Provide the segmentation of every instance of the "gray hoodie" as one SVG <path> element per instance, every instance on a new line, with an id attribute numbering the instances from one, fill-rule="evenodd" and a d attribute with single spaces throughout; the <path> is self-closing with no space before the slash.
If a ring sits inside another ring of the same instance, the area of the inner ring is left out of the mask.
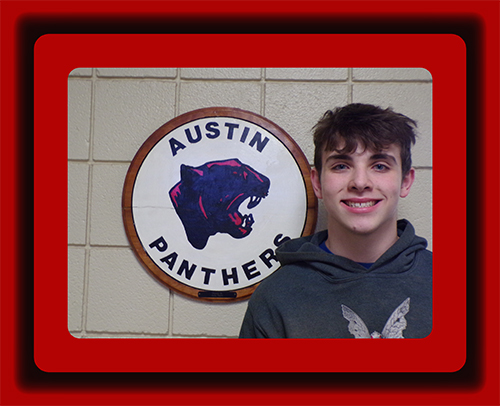
<path id="1" fill-rule="evenodd" d="M 282 266 L 258 286 L 249 302 L 240 333 L 241 338 L 423 338 L 430 334 L 432 327 L 432 253 L 426 249 L 428 241 L 416 235 L 413 227 L 407 220 L 399 220 L 398 225 L 399 239 L 368 269 L 352 260 L 326 252 L 318 246 L 327 239 L 327 230 L 309 236 L 287 241 L 277 249 L 276 254 Z"/>

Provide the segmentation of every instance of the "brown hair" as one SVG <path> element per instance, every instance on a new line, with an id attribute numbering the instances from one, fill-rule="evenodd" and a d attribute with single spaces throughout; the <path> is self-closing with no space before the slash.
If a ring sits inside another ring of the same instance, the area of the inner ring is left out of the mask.
<path id="1" fill-rule="evenodd" d="M 415 142 L 415 130 L 417 125 L 415 121 L 402 114 L 394 112 L 391 108 L 383 109 L 373 105 L 356 103 L 337 108 L 333 110 L 328 110 L 313 128 L 313 134 L 315 147 L 314 164 L 317 171 L 321 174 L 322 166 L 322 156 L 324 151 L 338 151 L 342 153 L 352 153 L 356 150 L 358 145 L 376 151 L 380 151 L 392 144 L 400 145 L 403 178 L 411 170 L 411 147 Z M 339 150 L 340 144 L 344 144 L 343 148 Z"/>

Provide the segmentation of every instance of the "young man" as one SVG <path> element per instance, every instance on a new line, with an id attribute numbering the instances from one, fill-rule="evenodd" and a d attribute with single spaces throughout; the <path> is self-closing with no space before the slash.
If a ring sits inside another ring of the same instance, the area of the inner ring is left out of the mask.
<path id="1" fill-rule="evenodd" d="M 262 282 L 251 297 L 240 333 L 240 338 L 423 338 L 430 334 L 432 327 L 432 253 L 426 249 L 428 241 L 415 235 L 414 227 L 406 220 L 398 220 L 397 213 L 399 199 L 408 195 L 416 174 L 411 165 L 411 147 L 415 142 L 415 121 L 392 110 L 364 104 L 351 104 L 325 113 L 314 129 L 315 156 L 311 179 L 316 196 L 323 200 L 327 215 L 327 230 L 309 236 L 287 241 L 277 249 L 277 257 L 283 266 Z"/>

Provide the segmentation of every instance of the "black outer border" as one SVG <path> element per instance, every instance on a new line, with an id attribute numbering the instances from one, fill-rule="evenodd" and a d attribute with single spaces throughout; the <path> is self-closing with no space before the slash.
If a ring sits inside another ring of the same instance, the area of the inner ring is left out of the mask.
<path id="1" fill-rule="evenodd" d="M 235 404 L 237 392 L 251 390 L 276 392 L 289 390 L 334 392 L 338 391 L 398 391 L 405 400 L 404 391 L 416 390 L 432 394 L 458 390 L 470 394 L 480 392 L 485 381 L 484 317 L 481 312 L 482 294 L 485 279 L 482 249 L 484 242 L 484 217 L 480 200 L 484 186 L 481 154 L 485 144 L 484 124 L 482 120 L 485 102 L 485 23 L 480 14 L 471 13 L 452 13 L 453 4 L 449 3 L 448 12 L 397 13 L 374 17 L 359 12 L 339 16 L 331 15 L 267 17 L 253 16 L 223 16 L 207 19 L 203 16 L 174 17 L 149 15 L 137 16 L 97 15 L 48 12 L 41 16 L 27 14 L 17 22 L 16 43 L 18 54 L 19 81 L 15 85 L 19 95 L 16 121 L 20 130 L 16 172 L 20 185 L 16 199 L 20 204 L 20 217 L 15 220 L 21 230 L 15 255 L 18 265 L 15 296 L 17 317 L 16 380 L 19 388 L 26 392 L 83 391 L 120 391 L 124 389 L 142 391 L 182 391 L 187 393 L 196 390 L 207 391 L 231 389 L 235 394 Z M 474 272 L 467 272 L 467 360 L 463 368 L 454 373 L 270 373 L 266 374 L 234 373 L 44 373 L 33 361 L 34 347 L 33 307 L 34 303 L 33 256 L 26 254 L 24 237 L 32 234 L 33 220 L 33 99 L 34 45 L 42 35 L 58 33 L 67 34 L 106 33 L 110 34 L 185 33 L 191 34 L 216 33 L 399 34 L 456 34 L 463 39 L 467 47 L 467 228 L 467 269 Z"/>

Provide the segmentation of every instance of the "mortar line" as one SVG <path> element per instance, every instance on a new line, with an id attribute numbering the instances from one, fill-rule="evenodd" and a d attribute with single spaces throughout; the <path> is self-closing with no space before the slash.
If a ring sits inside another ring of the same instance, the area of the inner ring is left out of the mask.
<path id="1" fill-rule="evenodd" d="M 166 332 L 167 337 L 173 337 L 173 327 L 174 307 L 174 293 L 172 289 L 169 289 L 169 314 L 168 325 L 168 329 L 167 334 Z"/>
<path id="2" fill-rule="evenodd" d="M 90 125 L 89 143 L 88 174 L 87 205 L 86 237 L 85 244 L 85 261 L 82 306 L 82 337 L 85 337 L 87 333 L 88 303 L 90 275 L 90 266 L 91 244 L 90 240 L 91 226 L 91 217 L 93 178 L 93 165 L 94 161 L 93 157 L 95 113 L 96 73 L 96 68 L 92 68 L 91 87 Z"/>
<path id="3" fill-rule="evenodd" d="M 175 91 L 174 112 L 174 117 L 177 117 L 180 113 L 180 106 L 179 108 L 180 102 L 180 97 L 181 77 L 181 68 L 175 68 L 177 69 L 176 76 L 174 80 L 174 82 L 176 85 Z"/>
<path id="4" fill-rule="evenodd" d="M 350 67 L 352 68 L 348 68 L 348 104 L 352 103 L 353 97 L 353 88 L 352 73 L 353 75 L 352 69 L 354 68 Z"/>
<path id="5" fill-rule="evenodd" d="M 167 338 L 173 336 L 173 329 L 174 307 L 174 293 L 172 289 L 169 289 L 168 308 L 168 329 L 166 333 Z M 174 113 L 175 117 L 179 116 L 180 112 L 181 85 L 181 68 L 177 68 L 176 78 L 174 79 L 176 85 L 175 94 L 175 99 L 174 104 L 175 102 Z"/>
<path id="6" fill-rule="evenodd" d="M 266 106 L 265 105 L 265 98 L 267 83 L 265 78 L 266 76 L 266 68 L 261 68 L 261 80 L 260 78 L 261 86 L 260 90 L 261 92 L 261 96 L 260 94 L 261 99 L 260 114 L 265 117 Z"/>

